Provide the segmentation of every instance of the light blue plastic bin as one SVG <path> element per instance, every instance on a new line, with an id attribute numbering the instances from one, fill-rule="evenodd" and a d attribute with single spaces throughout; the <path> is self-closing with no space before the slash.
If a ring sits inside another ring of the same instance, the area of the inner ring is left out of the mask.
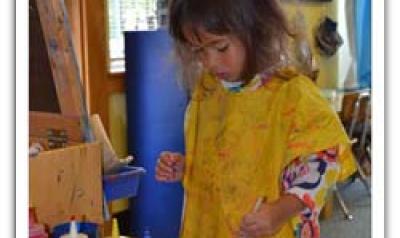
<path id="1" fill-rule="evenodd" d="M 128 198 L 136 196 L 139 186 L 140 177 L 146 173 L 145 169 L 141 167 L 127 166 L 122 166 L 117 173 L 103 176 L 103 186 L 105 195 L 107 202 L 123 198 Z"/>

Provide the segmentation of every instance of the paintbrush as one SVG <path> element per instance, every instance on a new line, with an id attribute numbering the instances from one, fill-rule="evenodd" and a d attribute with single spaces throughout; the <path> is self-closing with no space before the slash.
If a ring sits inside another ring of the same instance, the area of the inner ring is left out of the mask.
<path id="1" fill-rule="evenodd" d="M 266 197 L 264 196 L 262 196 L 258 198 L 253 208 L 253 211 L 251 212 L 255 213 L 258 212 L 261 207 L 261 206 L 264 202 L 266 199 Z"/>

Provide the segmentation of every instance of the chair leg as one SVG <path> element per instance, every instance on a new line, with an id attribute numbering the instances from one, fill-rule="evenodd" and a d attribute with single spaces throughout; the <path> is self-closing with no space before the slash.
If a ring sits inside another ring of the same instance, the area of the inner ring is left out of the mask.
<path id="1" fill-rule="evenodd" d="M 354 106 L 353 117 L 348 133 L 350 138 L 353 138 L 353 135 L 357 122 L 360 111 L 361 104 L 361 100 L 366 97 L 367 101 L 365 112 L 365 116 L 364 121 L 362 127 L 362 132 L 359 145 L 357 150 L 356 157 L 360 158 L 370 151 L 366 151 L 367 132 L 369 131 L 370 123 L 370 110 L 371 105 L 370 98 L 369 94 L 359 94 Z M 361 180 L 367 191 L 369 196 L 371 196 L 371 191 L 369 183 L 366 175 L 360 163 L 359 159 L 354 158 L 358 173 Z"/>
<path id="2" fill-rule="evenodd" d="M 345 216 L 345 219 L 352 221 L 354 218 L 344 201 L 344 200 L 338 189 L 336 185 L 334 185 L 334 192 L 342 210 Z"/>
<path id="3" fill-rule="evenodd" d="M 367 177 L 365 173 L 364 172 L 363 168 L 361 166 L 360 162 L 356 159 L 354 160 L 357 168 L 357 172 L 359 176 L 358 176 L 365 187 L 367 191 L 369 196 L 371 196 L 371 194 L 370 185 L 369 185 Z"/>
<path id="4" fill-rule="evenodd" d="M 370 151 L 368 151 L 367 140 L 367 135 L 369 130 L 370 132 L 370 127 L 371 123 L 370 118 L 371 102 L 369 97 L 367 102 L 365 116 L 363 127 L 362 136 L 361 134 L 360 148 L 362 152 L 362 156 L 369 156 Z M 371 191 L 370 186 L 368 182 L 367 177 L 363 169 L 361 169 L 360 173 L 362 181 L 367 190 L 369 196 L 371 196 Z"/>

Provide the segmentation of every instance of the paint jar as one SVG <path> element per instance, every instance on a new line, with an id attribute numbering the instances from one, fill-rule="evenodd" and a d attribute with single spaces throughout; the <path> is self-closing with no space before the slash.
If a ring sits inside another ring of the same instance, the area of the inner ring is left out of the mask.
<path id="1" fill-rule="evenodd" d="M 84 222 L 77 222 L 77 229 L 78 233 L 82 233 L 87 235 L 88 237 L 89 238 L 100 238 L 99 232 L 98 230 L 98 226 L 96 223 Z M 69 234 L 70 230 L 70 223 L 68 222 L 69 223 L 64 223 L 56 226 L 53 228 L 52 235 L 53 238 L 60 238 L 64 235 Z"/>
<path id="2" fill-rule="evenodd" d="M 73 234 L 75 235 L 70 234 L 66 234 L 61 236 L 61 238 L 87 238 L 89 237 L 85 234 L 81 233 L 77 234 Z"/>
<path id="3" fill-rule="evenodd" d="M 117 218 L 113 218 L 112 223 L 112 232 L 111 236 L 107 236 L 106 238 L 131 238 L 127 236 L 121 236 L 119 231 L 119 227 L 118 223 Z"/>
<path id="4" fill-rule="evenodd" d="M 151 238 L 152 236 L 151 235 L 150 228 L 148 227 L 146 227 L 143 234 L 143 238 Z"/>
<path id="5" fill-rule="evenodd" d="M 29 208 L 29 238 L 48 238 L 48 234 L 46 233 L 44 225 L 40 224 L 37 223 L 37 220 L 35 210 L 34 208 Z"/>
<path id="6" fill-rule="evenodd" d="M 120 235 L 119 238 L 132 238 L 130 236 L 126 236 Z M 108 237 L 104 237 L 107 238 L 114 238 L 111 236 L 106 236 Z"/>
<path id="7" fill-rule="evenodd" d="M 35 224 L 29 227 L 29 238 L 48 238 L 48 234 L 45 231 L 45 229 L 43 225 L 39 224 Z"/>

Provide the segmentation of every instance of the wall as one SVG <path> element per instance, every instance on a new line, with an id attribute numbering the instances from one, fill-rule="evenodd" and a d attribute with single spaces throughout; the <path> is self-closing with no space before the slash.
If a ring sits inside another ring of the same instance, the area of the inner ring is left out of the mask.
<path id="1" fill-rule="evenodd" d="M 320 3 L 304 2 L 300 1 L 300 8 L 304 15 L 306 21 L 308 40 L 311 45 L 313 54 L 316 58 L 320 71 L 317 81 L 317 85 L 322 89 L 342 88 L 345 80 L 350 81 L 355 77 L 355 71 L 351 71 L 352 60 L 350 49 L 348 33 L 352 31 L 352 29 L 348 29 L 345 8 L 346 10 L 346 2 L 350 2 L 343 0 L 332 0 L 334 1 Z M 335 55 L 331 57 L 322 56 L 318 51 L 315 45 L 314 33 L 319 24 L 327 16 L 339 23 L 338 24 L 338 33 L 342 36 L 344 43 Z M 283 5 L 289 16 L 289 20 L 293 17 L 296 11 L 296 0 L 286 0 L 282 1 Z"/>
<path id="2" fill-rule="evenodd" d="M 127 130 L 126 107 L 126 97 L 125 93 L 117 93 L 119 92 L 110 94 L 109 103 L 109 134 L 111 142 L 118 156 L 123 157 L 127 155 Z M 123 199 L 112 202 L 111 206 L 114 213 L 122 211 L 129 207 L 129 202 L 127 199 Z"/>

